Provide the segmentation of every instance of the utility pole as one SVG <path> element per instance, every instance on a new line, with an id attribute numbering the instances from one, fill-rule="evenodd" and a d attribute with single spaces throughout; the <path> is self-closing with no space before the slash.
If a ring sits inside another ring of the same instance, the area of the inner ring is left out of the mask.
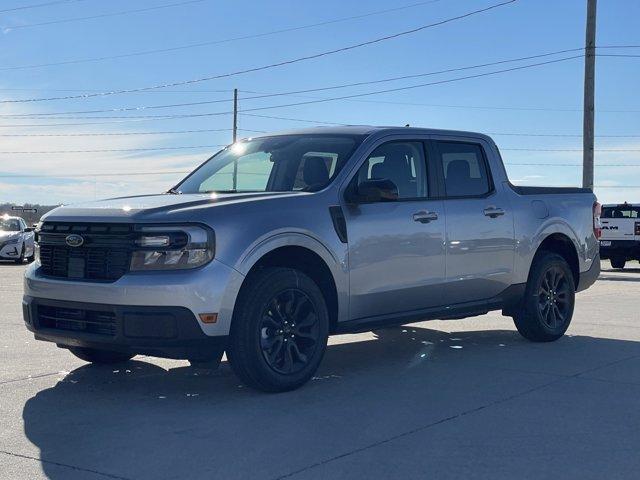
<path id="1" fill-rule="evenodd" d="M 238 103 L 238 88 L 234 89 L 233 106 L 233 143 L 235 143 L 237 138 L 237 125 Z"/>
<path id="2" fill-rule="evenodd" d="M 583 134 L 583 187 L 593 189 L 594 181 L 594 127 L 595 107 L 594 103 L 595 81 L 596 16 L 596 8 L 597 0 L 587 0 L 587 13 L 585 47 L 585 68 L 584 81 Z"/>
<path id="3" fill-rule="evenodd" d="M 234 144 L 237 139 L 237 125 L 238 103 L 238 90 L 239 89 L 235 88 L 233 98 L 233 121 L 232 138 Z M 235 159 L 233 169 L 232 189 L 235 190 L 237 189 L 237 176 L 238 164 L 237 159 Z"/>

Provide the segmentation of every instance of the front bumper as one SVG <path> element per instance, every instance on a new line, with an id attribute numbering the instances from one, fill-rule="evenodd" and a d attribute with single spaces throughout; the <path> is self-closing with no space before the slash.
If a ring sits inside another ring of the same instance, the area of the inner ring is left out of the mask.
<path id="1" fill-rule="evenodd" d="M 0 244 L 0 259 L 16 259 L 20 257 L 20 251 L 21 247 L 20 243 L 7 243 L 3 244 Z"/>
<path id="2" fill-rule="evenodd" d="M 35 339 L 53 342 L 62 347 L 82 347 L 111 350 L 135 354 L 142 354 L 167 358 L 206 360 L 219 348 L 225 348 L 227 336 L 206 336 L 199 326 L 198 321 L 191 311 L 183 307 L 119 306 L 40 299 L 26 296 L 23 299 L 23 316 L 27 328 L 34 333 Z"/>
<path id="3" fill-rule="evenodd" d="M 202 332 L 208 336 L 224 336 L 228 335 L 236 297 L 244 278 L 242 274 L 218 261 L 214 260 L 200 269 L 170 272 L 128 273 L 115 282 L 106 283 L 102 282 L 78 281 L 48 277 L 41 274 L 38 264 L 33 264 L 26 270 L 24 284 L 24 295 L 41 301 L 48 300 L 67 302 L 78 302 L 116 307 L 182 307 L 191 312 Z M 217 323 L 203 323 L 198 319 L 201 313 L 218 313 Z"/>

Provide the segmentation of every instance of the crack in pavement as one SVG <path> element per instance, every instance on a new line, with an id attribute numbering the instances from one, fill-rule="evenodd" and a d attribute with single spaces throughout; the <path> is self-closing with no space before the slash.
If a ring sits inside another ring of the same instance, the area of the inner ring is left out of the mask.
<path id="1" fill-rule="evenodd" d="M 99 471 L 62 463 L 43 459 L 41 458 L 10 452 L 4 450 L 0 450 L 0 454 L 3 454 L 12 457 L 25 459 L 37 461 L 43 464 L 48 464 L 70 469 L 75 470 L 81 472 L 85 472 L 94 474 L 108 478 L 119 480 L 133 480 L 130 478 L 121 476 L 102 472 Z"/>
<path id="2" fill-rule="evenodd" d="M 459 413 L 438 420 L 405 432 L 400 433 L 389 438 L 374 442 L 369 444 L 320 461 L 286 474 L 274 478 L 274 480 L 282 480 L 333 462 L 356 454 L 394 441 L 451 421 L 461 418 L 529 394 L 555 384 L 563 382 L 569 379 L 588 379 L 588 377 L 581 378 L 579 376 L 626 361 L 640 357 L 640 355 L 633 355 L 614 361 L 567 376 L 562 376 L 544 384 L 516 393 Z"/>
<path id="3" fill-rule="evenodd" d="M 6 384 L 13 383 L 30 380 L 33 379 L 41 378 L 49 376 L 57 375 L 61 372 L 54 372 L 52 373 L 47 373 L 35 375 L 30 375 L 26 377 L 22 378 L 0 381 L 0 385 L 4 385 Z"/>

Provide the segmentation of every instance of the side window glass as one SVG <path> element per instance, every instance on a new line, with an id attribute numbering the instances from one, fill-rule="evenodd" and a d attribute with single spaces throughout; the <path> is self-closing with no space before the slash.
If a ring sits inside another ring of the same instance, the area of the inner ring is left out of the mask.
<path id="1" fill-rule="evenodd" d="M 392 181 L 397 186 L 399 199 L 423 198 L 428 197 L 426 165 L 422 142 L 390 142 L 377 147 L 359 169 L 357 176 L 358 183 L 370 180 L 380 180 L 384 179 Z"/>
<path id="2" fill-rule="evenodd" d="M 476 144 L 453 142 L 437 142 L 445 180 L 446 196 L 451 197 L 477 196 L 487 194 L 490 190 L 490 184 L 481 145 Z"/>

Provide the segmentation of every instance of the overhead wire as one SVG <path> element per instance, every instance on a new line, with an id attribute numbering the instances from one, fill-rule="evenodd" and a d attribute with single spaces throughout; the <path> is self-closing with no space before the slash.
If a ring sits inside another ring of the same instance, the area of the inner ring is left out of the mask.
<path id="1" fill-rule="evenodd" d="M 125 15 L 133 13 L 138 13 L 175 7 L 204 2 L 205 0 L 184 0 L 186 1 L 177 2 L 169 4 L 159 5 L 148 7 L 101 14 L 81 17 L 76 17 L 35 23 L 19 24 L 5 27 L 5 29 L 13 30 L 51 25 L 104 18 Z"/>
<path id="2" fill-rule="evenodd" d="M 60 100 L 81 99 L 114 95 L 152 90 L 199 83 L 212 80 L 231 77 L 270 69 L 323 57 L 356 49 L 413 34 L 431 28 L 460 20 L 511 4 L 518 0 L 507 0 L 489 6 L 435 22 L 427 24 L 411 29 L 387 35 L 370 40 L 296 58 L 269 64 L 221 74 L 186 80 L 165 83 L 130 89 L 115 90 L 78 95 L 38 98 L 22 99 L 0 100 L 0 103 L 27 103 Z"/>

